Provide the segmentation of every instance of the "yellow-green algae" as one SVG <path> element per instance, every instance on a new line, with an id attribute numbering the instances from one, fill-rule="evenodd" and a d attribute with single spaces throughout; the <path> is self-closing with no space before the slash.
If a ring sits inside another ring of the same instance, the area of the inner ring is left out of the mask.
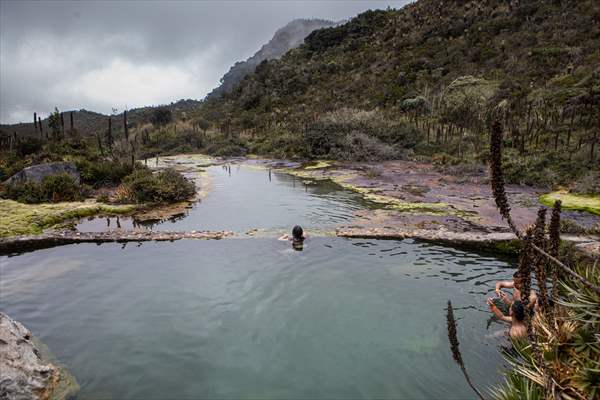
<path id="1" fill-rule="evenodd" d="M 540 202 L 545 205 L 551 207 L 553 206 L 556 200 L 560 200 L 562 203 L 562 208 L 572 210 L 585 211 L 596 215 L 600 215 L 600 196 L 595 196 L 579 195 L 562 191 L 557 191 L 545 194 L 544 194 L 539 197 Z"/>
<path id="2" fill-rule="evenodd" d="M 311 164 L 309 165 L 304 167 L 305 170 L 311 170 L 322 169 L 327 168 L 332 166 L 331 161 L 321 160 L 319 160 L 315 162 L 317 163 Z"/>
<path id="3" fill-rule="evenodd" d="M 103 213 L 106 214 L 122 214 L 131 213 L 139 207 L 135 205 L 110 205 L 92 201 L 33 204 L 24 204 L 12 200 L 0 199 L 0 237 L 7 237 L 19 235 L 34 234 L 42 233 L 43 230 L 66 220 L 85 217 Z"/>

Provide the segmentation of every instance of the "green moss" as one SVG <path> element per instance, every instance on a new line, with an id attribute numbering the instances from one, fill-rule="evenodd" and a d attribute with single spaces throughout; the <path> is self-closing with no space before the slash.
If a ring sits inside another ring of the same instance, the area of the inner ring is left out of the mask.
<path id="1" fill-rule="evenodd" d="M 308 170 L 322 169 L 330 167 L 332 165 L 330 161 L 320 160 L 315 163 L 307 166 L 303 169 Z"/>
<path id="2" fill-rule="evenodd" d="M 563 191 L 557 191 L 541 195 L 539 198 L 540 202 L 551 208 L 556 200 L 561 200 L 563 209 L 575 210 L 588 212 L 596 215 L 600 215 L 600 196 L 586 195 L 579 195 L 570 193 Z"/>
<path id="3" fill-rule="evenodd" d="M 501 253 L 506 254 L 516 254 L 520 251 L 521 245 L 519 240 L 512 240 L 508 241 L 503 241 L 495 242 L 494 244 L 495 250 L 496 250 Z"/>
<path id="4" fill-rule="evenodd" d="M 121 214 L 130 213 L 138 208 L 132 205 L 109 205 L 98 203 L 94 201 L 53 203 L 33 204 L 25 204 L 10 200 L 0 199 L 0 237 L 7 237 L 19 235 L 36 234 L 42 233 L 43 230 L 66 220 L 85 217 L 101 213 L 110 214 Z"/>

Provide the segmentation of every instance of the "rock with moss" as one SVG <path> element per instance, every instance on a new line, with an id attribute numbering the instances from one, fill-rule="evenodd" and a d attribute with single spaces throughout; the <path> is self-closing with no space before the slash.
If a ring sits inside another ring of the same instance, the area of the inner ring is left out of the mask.
<path id="1" fill-rule="evenodd" d="M 49 361 L 43 345 L 36 342 L 31 333 L 23 324 L 0 312 L 0 398 L 9 400 L 36 399 L 58 400 L 70 398 L 78 391 L 79 387 L 74 377 L 63 368 Z"/>
<path id="2" fill-rule="evenodd" d="M 569 210 L 575 210 L 588 212 L 596 215 L 600 215 L 600 196 L 596 195 L 580 195 L 563 191 L 557 191 L 541 195 L 539 199 L 541 203 L 549 207 L 553 206 L 555 201 L 560 200 L 562 203 L 562 208 Z"/>
<path id="3" fill-rule="evenodd" d="M 21 184 L 27 182 L 41 183 L 44 178 L 48 176 L 62 174 L 66 174 L 71 175 L 78 185 L 80 182 L 80 175 L 78 169 L 73 163 L 63 162 L 54 162 L 52 163 L 40 164 L 27 167 L 12 176 L 5 181 L 5 184 Z"/>
<path id="4" fill-rule="evenodd" d="M 98 203 L 94 201 L 74 202 L 66 202 L 47 204 L 24 204 L 12 200 L 0 199 L 0 237 L 8 237 L 22 235 L 40 234 L 45 229 L 67 220 L 75 219 L 100 214 L 126 214 L 135 211 L 139 207 L 134 205 L 111 205 Z"/>

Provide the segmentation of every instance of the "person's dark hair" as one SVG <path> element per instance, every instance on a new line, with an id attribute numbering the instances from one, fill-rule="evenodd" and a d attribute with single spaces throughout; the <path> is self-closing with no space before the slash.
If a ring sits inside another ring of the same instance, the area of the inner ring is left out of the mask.
<path id="1" fill-rule="evenodd" d="M 292 235 L 294 240 L 303 240 L 303 228 L 298 225 L 297 225 L 293 227 L 292 231 Z"/>
<path id="2" fill-rule="evenodd" d="M 515 300 L 517 301 L 514 301 L 511 307 L 512 311 L 512 316 L 518 321 L 524 321 L 525 315 L 525 308 L 523 304 L 520 300 Z"/>

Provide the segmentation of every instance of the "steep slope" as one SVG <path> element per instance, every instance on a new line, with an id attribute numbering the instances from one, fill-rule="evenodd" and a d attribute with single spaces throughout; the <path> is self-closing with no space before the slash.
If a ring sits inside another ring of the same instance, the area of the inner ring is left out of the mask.
<path id="1" fill-rule="evenodd" d="M 505 123 L 508 145 L 517 151 L 514 181 L 551 185 L 598 167 L 600 130 L 600 3 L 595 0 L 568 1 L 442 0 L 420 0 L 397 10 L 366 11 L 341 26 L 317 30 L 308 35 L 304 44 L 277 59 L 263 62 L 229 94 L 203 102 L 202 115 L 217 127 L 227 126 L 226 133 L 248 135 L 248 151 L 272 153 L 282 156 L 382 159 L 402 155 L 399 151 L 385 151 L 381 145 L 397 145 L 428 157 L 439 154 L 442 160 L 486 160 L 489 120 L 500 116 Z M 567 177 L 559 178 L 544 169 L 557 165 Z M 521 180 L 521 176 L 531 176 L 531 182 Z"/>
<path id="2" fill-rule="evenodd" d="M 272 108 L 288 108 L 292 105 L 311 103 L 314 109 L 354 106 L 363 107 L 392 106 L 415 92 L 438 91 L 460 76 L 472 75 L 500 81 L 507 80 L 524 83 L 535 88 L 547 86 L 555 88 L 576 86 L 600 65 L 600 4 L 594 0 L 574 1 L 541 1 L 509 2 L 497 0 L 483 1 L 458 1 L 422 0 L 398 10 L 369 11 L 338 27 L 318 30 L 308 36 L 304 45 L 290 52 L 280 60 L 269 61 L 248 78 L 230 98 L 239 109 L 261 112 L 267 104 Z"/>
<path id="3" fill-rule="evenodd" d="M 291 49 L 298 47 L 311 32 L 317 29 L 335 26 L 336 22 L 320 19 L 297 19 L 290 22 L 284 27 L 277 30 L 273 38 L 251 57 L 244 61 L 236 62 L 230 69 L 221 79 L 221 84 L 210 93 L 207 97 L 218 97 L 221 93 L 230 92 L 248 74 L 254 71 L 257 65 L 266 60 L 270 60 L 279 58 Z"/>

